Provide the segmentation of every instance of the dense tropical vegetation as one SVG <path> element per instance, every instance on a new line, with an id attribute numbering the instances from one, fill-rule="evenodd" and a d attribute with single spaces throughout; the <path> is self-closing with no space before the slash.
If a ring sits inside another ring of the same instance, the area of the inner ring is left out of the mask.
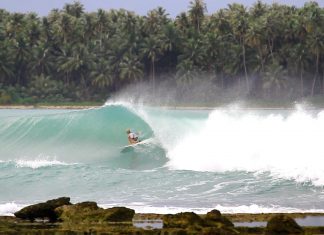
<path id="1" fill-rule="evenodd" d="M 271 99 L 275 98 L 290 99 L 324 94 L 324 10 L 315 2 L 308 2 L 301 8 L 276 4 L 268 5 L 258 1 L 250 8 L 235 3 L 214 13 L 207 13 L 206 6 L 202 0 L 193 0 L 187 11 L 180 14 L 174 19 L 170 18 L 165 10 L 159 7 L 148 12 L 146 16 L 140 16 L 125 10 L 100 10 L 88 14 L 81 3 L 66 4 L 62 10 L 54 9 L 44 18 L 32 13 L 25 14 L 8 12 L 0 9 L 0 103 L 33 103 L 41 101 L 55 102 L 74 101 L 101 101 L 128 85 L 140 82 L 149 82 L 153 92 L 164 82 L 177 89 L 177 96 L 180 100 L 185 92 L 203 83 L 208 84 L 209 92 L 200 91 L 201 95 L 215 98 L 229 96 Z"/>

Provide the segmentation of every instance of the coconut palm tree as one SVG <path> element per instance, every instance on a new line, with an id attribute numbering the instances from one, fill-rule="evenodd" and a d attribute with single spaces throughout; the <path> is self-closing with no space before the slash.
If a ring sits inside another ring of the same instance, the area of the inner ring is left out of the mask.
<path id="1" fill-rule="evenodd" d="M 84 6 L 79 2 L 77 1 L 72 4 L 65 4 L 65 6 L 63 8 L 64 12 L 68 14 L 77 18 L 80 18 L 84 12 Z"/>
<path id="2" fill-rule="evenodd" d="M 98 88 L 103 89 L 105 88 L 113 85 L 114 81 L 112 73 L 111 67 L 108 62 L 102 58 L 98 58 L 100 59 L 95 63 L 91 73 L 90 72 L 91 84 Z"/>
<path id="3" fill-rule="evenodd" d="M 195 1 L 190 1 L 189 14 L 192 24 L 197 32 L 200 33 L 203 20 L 204 20 L 204 15 L 207 10 L 206 5 L 203 0 L 193 0 Z"/>
<path id="4" fill-rule="evenodd" d="M 143 76 L 143 66 L 140 62 L 138 58 L 136 58 L 136 56 L 129 54 L 123 58 L 123 60 L 120 65 L 120 77 L 122 80 L 135 81 L 142 78 Z"/>
<path id="5" fill-rule="evenodd" d="M 8 84 L 12 83 L 12 78 L 14 78 L 14 62 L 11 51 L 8 49 L 12 46 L 10 46 L 10 42 L 8 40 L 4 40 L 3 43 L 0 44 L 0 83 L 3 83 Z"/>
<path id="6" fill-rule="evenodd" d="M 246 61 L 246 40 L 248 28 L 248 13 L 246 9 L 243 5 L 234 3 L 235 4 L 230 4 L 228 8 L 228 12 L 232 26 L 233 34 L 238 41 L 238 42 L 241 47 L 242 63 L 243 63 L 244 73 L 246 84 L 246 88 L 248 93 L 250 90 L 249 77 L 248 77 Z"/>
<path id="7" fill-rule="evenodd" d="M 155 89 L 155 64 L 159 57 L 163 53 L 162 42 L 160 38 L 156 36 L 152 35 L 144 39 L 144 41 L 142 45 L 141 53 L 143 57 L 149 59 L 150 61 L 150 71 L 151 79 L 153 86 L 154 91 Z"/>
<path id="8" fill-rule="evenodd" d="M 274 63 L 266 68 L 266 71 L 264 75 L 263 84 L 263 89 L 264 89 L 270 94 L 271 91 L 274 91 L 277 97 L 280 97 L 280 91 L 286 87 L 288 79 L 287 76 L 287 71 L 280 65 L 276 63 Z"/>

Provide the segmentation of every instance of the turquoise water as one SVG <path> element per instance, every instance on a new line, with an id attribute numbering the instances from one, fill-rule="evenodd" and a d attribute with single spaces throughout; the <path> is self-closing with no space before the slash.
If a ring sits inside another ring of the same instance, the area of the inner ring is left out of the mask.
<path id="1" fill-rule="evenodd" d="M 129 104 L 115 104 L 106 105 L 100 108 L 84 110 L 0 110 L 0 214 L 9 215 L 26 205 L 62 196 L 70 196 L 73 202 L 89 200 L 98 202 L 103 207 L 121 205 L 133 208 L 138 212 L 172 213 L 182 211 L 194 211 L 200 213 L 216 208 L 225 213 L 244 212 L 254 213 L 267 212 L 324 211 L 324 172 L 323 167 L 324 151 L 322 144 L 324 137 L 324 113 L 319 110 L 310 112 L 300 110 L 241 110 L 229 108 L 210 110 L 182 110 L 148 107 Z M 137 132 L 142 139 L 150 139 L 144 144 L 139 145 L 128 151 L 122 151 L 127 142 L 127 136 L 125 132 L 128 127 Z"/>

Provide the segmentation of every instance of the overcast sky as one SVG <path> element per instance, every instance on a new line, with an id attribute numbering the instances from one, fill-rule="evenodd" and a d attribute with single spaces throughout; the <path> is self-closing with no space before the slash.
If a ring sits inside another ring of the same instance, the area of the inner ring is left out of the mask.
<path id="1" fill-rule="evenodd" d="M 80 1 L 88 12 L 95 11 L 99 8 L 108 9 L 117 9 L 121 8 L 133 11 L 144 16 L 148 11 L 160 6 L 164 7 L 170 15 L 172 17 L 174 17 L 183 11 L 187 11 L 190 1 L 191 0 L 80 0 Z M 61 9 L 65 3 L 73 3 L 75 0 L 0 0 L 0 8 L 6 9 L 7 11 L 14 12 L 35 12 L 43 16 L 48 14 L 51 9 L 57 8 Z M 236 2 L 241 3 L 247 6 L 251 6 L 257 0 L 205 0 L 209 14 L 210 14 L 221 8 L 225 8 L 228 4 Z M 263 2 L 271 4 L 271 3 L 275 2 L 283 4 L 293 5 L 299 7 L 303 6 L 306 1 L 304 0 L 263 0 Z M 317 1 L 323 8 L 324 4 L 324 0 L 319 0 Z"/>

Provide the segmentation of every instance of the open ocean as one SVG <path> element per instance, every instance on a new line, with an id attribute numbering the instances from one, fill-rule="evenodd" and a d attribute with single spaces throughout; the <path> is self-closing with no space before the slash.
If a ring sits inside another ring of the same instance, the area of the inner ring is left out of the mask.
<path id="1" fill-rule="evenodd" d="M 128 103 L 108 103 L 102 107 L 84 110 L 26 110 L 4 109 L 0 111 L 0 215 L 10 215 L 24 206 L 63 196 L 70 196 L 72 202 L 95 201 L 102 207 L 123 206 L 135 209 L 137 213 L 173 213 L 183 211 L 191 211 L 203 213 L 215 208 L 224 213 L 311 212 L 324 212 L 324 111 L 317 110 L 305 111 L 301 109 L 291 110 L 242 110 L 230 107 L 212 110 L 190 110 L 147 107 Z M 123 146 L 127 145 L 126 128 L 139 132 L 141 138 L 150 140 L 145 143 L 123 152 Z"/>

